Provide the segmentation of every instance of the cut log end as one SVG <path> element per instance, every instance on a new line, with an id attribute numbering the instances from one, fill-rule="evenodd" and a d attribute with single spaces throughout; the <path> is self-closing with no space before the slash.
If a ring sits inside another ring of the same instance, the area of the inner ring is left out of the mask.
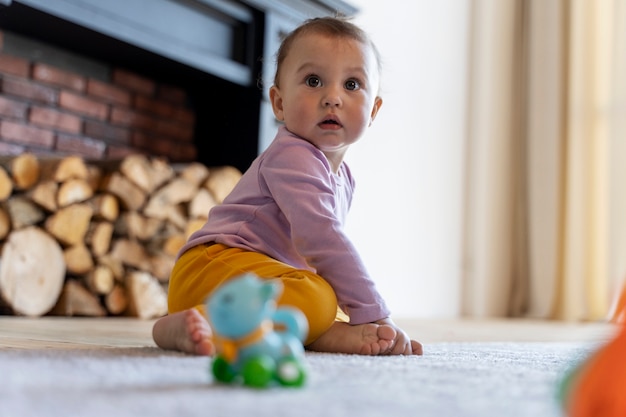
<path id="1" fill-rule="evenodd" d="M 3 248 L 0 269 L 0 292 L 4 300 L 16 314 L 31 316 L 40 316 L 45 314 L 55 305 L 63 287 L 66 270 L 62 248 L 56 240 L 42 230 L 35 226 L 12 232 Z"/>
<path id="2" fill-rule="evenodd" d="M 31 188 L 38 182 L 40 175 L 40 166 L 38 158 L 34 154 L 26 152 L 16 157 L 12 160 L 10 169 L 12 178 L 16 188 L 22 190 L 26 190 Z"/>

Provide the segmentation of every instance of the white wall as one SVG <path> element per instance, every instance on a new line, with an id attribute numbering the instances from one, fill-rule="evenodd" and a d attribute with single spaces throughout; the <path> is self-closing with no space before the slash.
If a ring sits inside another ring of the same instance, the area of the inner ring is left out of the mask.
<path id="1" fill-rule="evenodd" d="M 382 93 L 384 103 L 378 117 L 364 138 L 349 151 L 347 160 L 357 180 L 357 190 L 346 231 L 353 239 L 381 292 L 388 302 L 395 317 L 455 317 L 460 311 L 462 217 L 465 121 L 469 3 L 456 0 L 418 0 L 410 2 L 402 0 L 350 0 L 361 11 L 354 21 L 369 32 L 383 56 Z"/>

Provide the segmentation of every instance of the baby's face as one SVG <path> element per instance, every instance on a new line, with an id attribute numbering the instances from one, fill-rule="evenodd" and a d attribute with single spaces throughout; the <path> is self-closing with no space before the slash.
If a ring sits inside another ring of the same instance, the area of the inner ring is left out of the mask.
<path id="1" fill-rule="evenodd" d="M 331 161 L 338 157 L 340 162 L 347 147 L 358 140 L 373 120 L 382 102 L 377 96 L 379 77 L 375 55 L 370 46 L 349 38 L 336 38 L 320 34 L 311 33 L 302 35 L 295 40 L 282 64 L 279 76 L 279 87 L 273 86 L 270 95 L 276 117 L 285 123 L 287 129 L 312 143 L 326 154 Z"/>

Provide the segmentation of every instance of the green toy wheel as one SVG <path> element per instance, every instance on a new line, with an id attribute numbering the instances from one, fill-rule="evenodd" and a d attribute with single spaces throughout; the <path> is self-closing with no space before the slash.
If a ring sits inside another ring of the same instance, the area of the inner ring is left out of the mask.
<path id="1" fill-rule="evenodd" d="M 303 385 L 305 381 L 306 377 L 306 373 L 301 363 L 293 359 L 282 360 L 278 365 L 277 374 L 277 378 L 280 383 L 285 386 L 299 387 Z"/>
<path id="2" fill-rule="evenodd" d="M 220 382 L 228 383 L 232 382 L 236 375 L 229 363 L 221 356 L 217 356 L 212 363 L 212 372 L 216 380 Z"/>
<path id="3" fill-rule="evenodd" d="M 245 385 L 258 388 L 266 387 L 274 377 L 275 373 L 275 362 L 268 356 L 258 356 L 250 359 L 246 362 L 242 372 Z"/>

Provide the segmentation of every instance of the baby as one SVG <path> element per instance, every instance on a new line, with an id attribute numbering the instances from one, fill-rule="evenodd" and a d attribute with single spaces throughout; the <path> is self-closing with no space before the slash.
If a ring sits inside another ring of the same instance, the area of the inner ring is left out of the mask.
<path id="1" fill-rule="evenodd" d="M 212 355 L 215 351 L 203 304 L 208 295 L 222 283 L 249 271 L 265 279 L 280 279 L 284 289 L 278 304 L 297 307 L 309 320 L 309 333 L 304 346 L 313 351 L 376 355 L 422 355 L 422 345 L 412 339 L 392 321 L 388 307 L 377 290 L 354 246 L 343 231 L 343 224 L 351 203 L 355 183 L 344 157 L 349 147 L 360 139 L 375 118 L 383 102 L 379 95 L 380 59 L 373 43 L 360 28 L 341 18 L 324 17 L 307 20 L 285 38 L 278 51 L 276 76 L 269 93 L 275 117 L 283 123 L 271 145 L 256 159 L 224 202 L 210 211 L 209 218 L 203 228 L 192 235 L 181 251 L 171 274 L 169 290 L 169 314 L 155 322 L 152 336 L 159 347 L 201 355 Z"/>

